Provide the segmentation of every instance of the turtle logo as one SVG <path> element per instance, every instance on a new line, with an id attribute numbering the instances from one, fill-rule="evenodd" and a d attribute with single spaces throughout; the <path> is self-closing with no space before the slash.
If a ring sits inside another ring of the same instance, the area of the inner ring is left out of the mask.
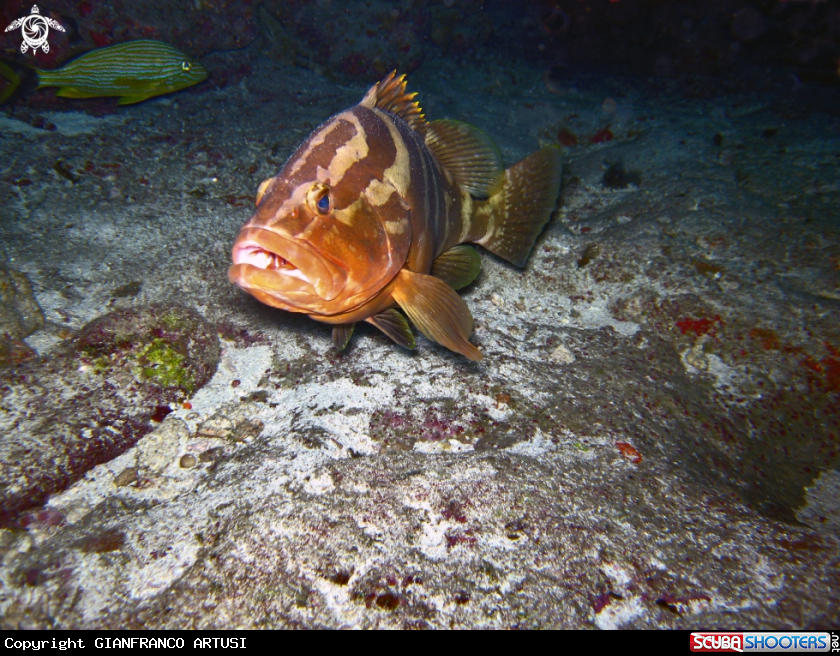
<path id="1" fill-rule="evenodd" d="M 56 21 L 48 17 L 42 16 L 37 5 L 33 5 L 30 15 L 17 19 L 10 24 L 5 30 L 7 32 L 20 28 L 22 33 L 23 42 L 21 45 L 21 52 L 25 54 L 30 46 L 34 54 L 40 46 L 45 54 L 49 52 L 49 44 L 47 40 L 50 27 L 59 31 L 64 32 L 64 28 Z"/>

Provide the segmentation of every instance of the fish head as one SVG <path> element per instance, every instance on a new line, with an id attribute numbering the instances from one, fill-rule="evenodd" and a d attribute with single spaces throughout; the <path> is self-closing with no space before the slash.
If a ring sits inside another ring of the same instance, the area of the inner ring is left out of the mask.
<path id="1" fill-rule="evenodd" d="M 233 246 L 229 280 L 268 305 L 318 318 L 352 311 L 373 298 L 394 278 L 405 263 L 411 239 L 410 207 L 386 171 L 396 158 L 378 154 L 375 136 L 367 132 L 361 119 L 349 109 L 330 120 L 313 133 L 295 152 L 277 176 L 262 183 L 257 192 L 255 214 L 242 228 Z"/>
<path id="2" fill-rule="evenodd" d="M 176 89 L 183 88 L 197 84 L 205 80 L 209 75 L 207 70 L 200 62 L 180 53 L 184 56 L 178 59 L 177 56 L 168 69 L 172 71 L 171 75 L 170 84 Z"/>
<path id="3" fill-rule="evenodd" d="M 195 84 L 207 79 L 209 74 L 205 67 L 200 62 L 193 60 L 186 59 L 181 62 L 181 67 L 182 71 L 186 76 L 190 83 Z"/>
<path id="4" fill-rule="evenodd" d="M 154 95 L 179 90 L 199 83 L 208 78 L 208 71 L 199 61 L 171 45 L 157 41 L 139 40 L 110 47 L 106 50 L 118 51 L 125 59 L 137 64 L 137 73 L 124 79 L 119 79 L 120 83 L 134 89 L 139 93 L 148 90 L 154 90 Z"/>

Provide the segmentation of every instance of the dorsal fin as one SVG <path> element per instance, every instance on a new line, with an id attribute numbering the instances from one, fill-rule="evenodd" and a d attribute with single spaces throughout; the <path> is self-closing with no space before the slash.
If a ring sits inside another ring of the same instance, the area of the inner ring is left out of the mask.
<path id="1" fill-rule="evenodd" d="M 406 122 L 413 129 L 421 135 L 426 135 L 426 122 L 418 101 L 414 101 L 417 93 L 406 93 L 406 75 L 397 76 L 395 70 L 381 81 L 367 92 L 360 104 L 371 109 L 376 108 L 394 114 Z"/>
<path id="2" fill-rule="evenodd" d="M 486 133 L 464 122 L 452 120 L 437 120 L 427 124 L 425 142 L 440 162 L 453 176 L 458 184 L 475 197 L 480 198 L 488 198 L 500 190 L 504 182 L 504 171 L 500 153 L 492 140 Z"/>

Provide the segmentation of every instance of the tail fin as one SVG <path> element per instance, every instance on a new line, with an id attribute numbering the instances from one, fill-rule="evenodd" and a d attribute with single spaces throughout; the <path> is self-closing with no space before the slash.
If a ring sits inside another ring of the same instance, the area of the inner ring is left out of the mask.
<path id="1" fill-rule="evenodd" d="M 17 71 L 5 62 L 0 61 L 0 78 L 6 79 L 8 83 L 5 88 L 0 91 L 0 106 L 9 100 L 14 96 L 22 94 L 35 89 L 38 85 L 38 78 L 36 69 L 20 64 L 14 64 L 19 67 Z M 23 81 L 27 81 L 23 88 L 20 88 Z"/>
<path id="2" fill-rule="evenodd" d="M 21 79 L 11 68 L 1 61 L 0 62 L 0 76 L 8 81 L 6 88 L 0 94 L 0 104 L 2 104 L 8 100 L 14 93 L 20 85 Z"/>
<path id="3" fill-rule="evenodd" d="M 503 189 L 486 201 L 478 201 L 475 212 L 477 224 L 486 226 L 484 235 L 474 240 L 491 252 L 520 267 L 524 266 L 537 238 L 555 210 L 560 190 L 562 164 L 558 147 L 550 146 L 538 151 L 506 170 Z"/>

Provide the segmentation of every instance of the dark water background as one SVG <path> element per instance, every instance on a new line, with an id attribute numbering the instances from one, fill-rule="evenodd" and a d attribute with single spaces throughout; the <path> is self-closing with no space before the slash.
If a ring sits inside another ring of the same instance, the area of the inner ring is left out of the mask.
<path id="1" fill-rule="evenodd" d="M 146 494 L 158 481 L 151 465 L 119 465 L 112 492 L 72 491 L 117 525 L 99 535 L 72 510 L 76 497 L 41 503 L 129 448 L 171 413 L 189 427 L 169 464 L 195 452 L 211 486 L 255 467 L 251 438 L 325 454 L 334 442 L 356 457 L 354 434 L 368 435 L 375 457 L 358 464 L 365 486 L 376 477 L 366 466 L 412 472 L 450 441 L 477 461 L 509 453 L 515 464 L 493 464 L 524 489 L 536 480 L 579 476 L 561 492 L 548 492 L 527 514 L 498 489 L 505 541 L 550 530 L 557 517 L 583 531 L 580 545 L 606 543 L 605 551 L 548 582 L 534 577 L 528 614 L 536 626 L 827 626 L 837 619 L 837 565 L 840 495 L 840 1 L 420 1 L 104 2 L 55 0 L 39 8 L 66 28 L 49 34 L 50 53 L 21 54 L 19 32 L 0 33 L 0 56 L 11 63 L 53 68 L 88 50 L 139 38 L 164 40 L 203 62 L 211 76 L 202 84 L 126 108 L 112 98 L 73 100 L 30 88 L 0 108 L 0 254 L 3 258 L 3 518 L 7 551 L 29 538 L 39 547 L 4 569 L 9 589 L 42 591 L 58 604 L 10 596 L 9 625 L 93 625 L 105 615 L 95 601 L 83 613 L 70 602 L 85 553 L 128 553 L 137 543 L 136 516 L 107 505 L 112 495 Z M 394 69 L 406 74 L 428 118 L 464 119 L 494 136 L 508 166 L 542 146 L 560 146 L 565 175 L 559 206 L 523 273 L 483 252 L 484 273 L 463 295 L 477 320 L 474 338 L 488 357 L 478 369 L 421 338 L 412 358 L 371 330 L 360 328 L 348 353 L 337 356 L 322 325 L 261 306 L 229 285 L 225 276 L 231 242 L 252 211 L 254 191 L 318 124 L 359 100 L 367 88 Z M 190 420 L 187 405 L 220 357 L 210 333 L 243 347 L 272 345 L 271 369 L 243 385 L 242 409 L 206 401 L 207 414 Z M 384 574 L 357 581 L 338 556 L 317 575 L 351 588 L 364 622 L 345 609 L 341 625 L 391 626 L 377 612 L 444 627 Z M 631 550 L 652 570 L 658 548 L 685 555 L 678 595 L 639 565 L 631 583 L 585 575 Z M 162 371 L 172 353 L 155 340 L 170 340 L 195 368 L 138 386 L 124 380 L 135 359 Z M 466 626 L 480 626 L 482 565 L 451 593 Z M 458 526 L 482 492 L 440 498 L 442 520 Z M 718 559 L 693 526 L 715 515 L 721 542 L 744 550 Z M 446 553 L 479 545 L 489 521 L 446 534 Z M 265 612 L 278 625 L 331 626 L 316 611 Z M 341 390 L 384 382 L 373 406 L 355 406 Z M 185 447 L 220 434 L 233 463 L 215 475 L 216 447 Z M 604 620 L 604 608 L 635 597 L 646 611 Z M 0 6 L 0 27 L 30 12 L 31 4 L 14 0 Z M 536 560 L 509 566 L 527 579 L 549 558 L 536 547 Z M 721 592 L 739 585 L 747 570 L 751 607 Z M 601 515 L 633 527 L 635 538 L 611 536 Z M 325 401 L 281 395 L 321 384 Z M 234 552 L 233 514 L 217 532 Z M 190 321 L 178 323 L 164 308 L 186 306 Z M 487 600 L 508 609 L 500 626 L 518 622 L 509 601 Z M 802 589 L 771 586 L 782 571 Z M 555 602 L 545 602 L 538 590 L 557 584 Z M 798 601 L 809 586 L 821 591 L 809 605 Z M 578 507 L 572 499 L 581 489 L 597 490 Z M 104 373 L 91 388 L 84 366 Z M 262 540 L 259 528 L 247 527 L 244 539 Z M 204 534 L 211 521 L 202 519 L 189 529 Z M 554 470 L 528 470 L 545 457 Z M 299 600 L 300 590 L 284 589 L 280 597 Z M 134 604 L 119 611 L 139 622 Z M 304 551 L 302 571 L 317 557 Z M 642 523 L 661 523 L 642 536 Z"/>

